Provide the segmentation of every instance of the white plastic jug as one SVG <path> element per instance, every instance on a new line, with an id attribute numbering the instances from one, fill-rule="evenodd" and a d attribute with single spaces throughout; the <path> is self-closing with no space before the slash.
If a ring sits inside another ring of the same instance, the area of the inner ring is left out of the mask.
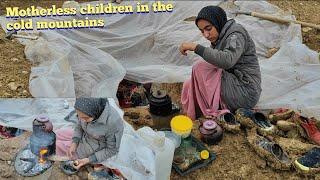
<path id="1" fill-rule="evenodd" d="M 155 158 L 156 158 L 155 162 L 156 176 L 156 180 L 166 180 L 170 179 L 171 170 L 175 147 L 174 143 L 170 139 L 166 138 L 164 132 L 157 132 L 153 131 L 150 127 L 144 127 L 142 128 L 141 128 L 137 131 L 140 136 L 146 141 L 148 142 L 155 153 Z"/>
<path id="2" fill-rule="evenodd" d="M 172 164 L 174 153 L 175 146 L 173 142 L 170 139 L 166 138 L 165 139 L 164 148 L 160 149 L 156 151 L 156 179 L 159 180 L 166 180 L 170 179 Z"/>

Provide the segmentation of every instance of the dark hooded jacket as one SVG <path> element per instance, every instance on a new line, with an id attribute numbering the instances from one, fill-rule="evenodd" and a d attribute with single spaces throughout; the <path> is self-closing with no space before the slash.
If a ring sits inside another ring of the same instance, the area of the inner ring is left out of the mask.
<path id="1" fill-rule="evenodd" d="M 258 103 L 261 92 L 261 77 L 260 68 L 256 52 L 255 45 L 248 33 L 240 24 L 237 24 L 234 19 L 227 21 L 221 30 L 217 41 L 209 47 L 204 47 L 198 44 L 195 50 L 195 53 L 201 56 L 205 61 L 223 69 L 221 84 L 221 97 L 223 101 L 231 111 L 233 111 L 239 108 L 252 108 Z"/>

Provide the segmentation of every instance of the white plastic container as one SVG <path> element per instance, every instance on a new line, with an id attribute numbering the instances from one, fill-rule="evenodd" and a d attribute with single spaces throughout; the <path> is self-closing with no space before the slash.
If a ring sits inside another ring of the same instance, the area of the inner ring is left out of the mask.
<path id="1" fill-rule="evenodd" d="M 177 135 L 171 131 L 162 131 L 165 133 L 165 137 L 168 138 L 174 142 L 175 146 L 175 148 L 178 148 L 180 146 L 181 142 L 181 137 Z"/>
<path id="2" fill-rule="evenodd" d="M 137 131 L 140 136 L 146 141 L 148 142 L 155 153 L 155 162 L 156 180 L 166 180 L 170 179 L 171 170 L 175 147 L 175 144 L 170 139 L 166 138 L 164 132 L 157 132 L 153 131 L 150 127 L 145 127 L 141 128 Z"/>

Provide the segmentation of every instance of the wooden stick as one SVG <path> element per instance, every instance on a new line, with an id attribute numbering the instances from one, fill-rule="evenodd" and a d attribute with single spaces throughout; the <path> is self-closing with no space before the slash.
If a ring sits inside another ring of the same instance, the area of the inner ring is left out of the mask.
<path id="1" fill-rule="evenodd" d="M 52 155 L 48 157 L 48 160 L 55 161 L 65 161 L 70 160 L 70 158 L 66 156 L 62 156 Z"/>
<path id="2" fill-rule="evenodd" d="M 276 22 L 280 23 L 287 24 L 291 23 L 300 24 L 301 26 L 310 27 L 320 30 L 320 25 L 315 24 L 311 23 L 304 22 L 295 20 L 291 20 L 274 16 L 272 15 L 266 14 L 255 12 L 236 12 L 236 14 L 242 14 L 251 15 L 251 16 L 260 18 Z"/>
<path id="3" fill-rule="evenodd" d="M 37 40 L 39 38 L 36 36 L 28 36 L 16 34 L 13 34 L 12 37 L 18 38 L 29 39 L 33 40 Z"/>
<path id="4" fill-rule="evenodd" d="M 193 16 L 189 17 L 183 20 L 186 21 L 195 21 L 196 20 L 196 16 Z"/>

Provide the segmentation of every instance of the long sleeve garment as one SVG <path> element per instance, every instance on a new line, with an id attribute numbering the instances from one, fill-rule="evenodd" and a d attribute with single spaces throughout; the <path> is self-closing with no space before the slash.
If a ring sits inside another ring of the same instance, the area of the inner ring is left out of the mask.
<path id="1" fill-rule="evenodd" d="M 218 67 L 219 68 L 223 69 L 221 84 L 221 97 L 223 101 L 232 112 L 239 108 L 253 108 L 258 103 L 261 92 L 261 74 L 255 47 L 254 43 L 246 30 L 239 24 L 238 24 L 233 20 L 229 20 L 222 29 L 218 39 L 215 44 L 212 44 L 211 47 L 205 47 L 198 44 L 195 50 L 195 53 L 201 56 L 205 61 Z"/>
<path id="2" fill-rule="evenodd" d="M 117 154 L 118 153 L 124 127 L 122 119 L 115 109 L 107 103 L 105 108 L 99 118 L 89 123 L 79 120 L 75 128 L 74 133 L 72 140 L 73 142 L 78 144 L 77 150 L 77 154 L 79 158 L 89 158 L 91 163 L 99 163 Z"/>

